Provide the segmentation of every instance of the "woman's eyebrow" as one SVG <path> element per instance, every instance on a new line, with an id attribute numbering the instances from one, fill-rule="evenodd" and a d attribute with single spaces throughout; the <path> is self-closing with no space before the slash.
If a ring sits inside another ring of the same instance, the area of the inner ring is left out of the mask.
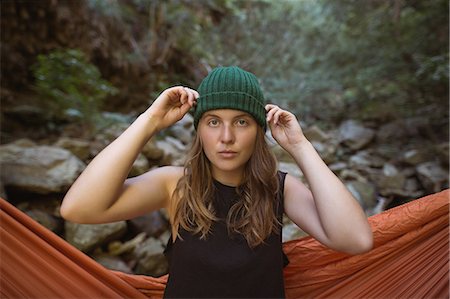
<path id="1" fill-rule="evenodd" d="M 243 114 L 240 114 L 236 116 L 233 117 L 235 118 L 250 117 L 252 116 L 246 113 Z"/>
<path id="2" fill-rule="evenodd" d="M 221 118 L 221 117 L 217 115 L 212 113 L 206 112 L 204 115 L 205 119 L 206 117 L 210 117 Z"/>
<path id="3" fill-rule="evenodd" d="M 204 115 L 205 119 L 207 117 L 213 117 L 222 119 L 223 117 L 220 116 L 216 114 L 210 112 L 206 112 Z M 251 115 L 247 113 L 241 113 L 243 114 L 239 114 L 231 117 L 233 118 L 233 119 L 245 117 L 251 117 Z"/>

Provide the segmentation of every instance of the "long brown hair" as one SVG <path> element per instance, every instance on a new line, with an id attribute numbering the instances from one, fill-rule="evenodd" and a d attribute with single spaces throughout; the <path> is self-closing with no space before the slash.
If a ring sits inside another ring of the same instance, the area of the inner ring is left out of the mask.
<path id="1" fill-rule="evenodd" d="M 236 190 L 241 199 L 231 207 L 226 220 L 229 233 L 235 233 L 242 234 L 252 248 L 262 243 L 273 232 L 279 233 L 280 224 L 277 218 L 277 200 L 276 195 L 279 188 L 276 159 L 267 145 L 263 129 L 258 126 L 255 149 L 245 167 L 243 180 Z M 211 229 L 212 223 L 218 220 L 215 214 L 213 206 L 214 186 L 210 162 L 204 152 L 199 134 L 197 134 L 187 158 L 184 170 L 184 174 L 178 182 L 177 186 L 170 202 L 169 211 L 173 237 L 180 237 L 178 231 L 180 227 L 195 234 L 200 233 L 202 239 L 206 238 Z"/>

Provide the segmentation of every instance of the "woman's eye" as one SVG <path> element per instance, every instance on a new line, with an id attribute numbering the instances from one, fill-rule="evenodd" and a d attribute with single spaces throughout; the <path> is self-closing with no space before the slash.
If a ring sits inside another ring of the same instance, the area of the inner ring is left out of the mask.
<path id="1" fill-rule="evenodd" d="M 239 119 L 237 122 L 238 125 L 241 126 L 245 126 L 249 123 L 244 119 Z"/>
<path id="2" fill-rule="evenodd" d="M 215 119 L 212 119 L 208 121 L 208 125 L 211 126 L 217 126 L 219 123 L 219 121 Z"/>

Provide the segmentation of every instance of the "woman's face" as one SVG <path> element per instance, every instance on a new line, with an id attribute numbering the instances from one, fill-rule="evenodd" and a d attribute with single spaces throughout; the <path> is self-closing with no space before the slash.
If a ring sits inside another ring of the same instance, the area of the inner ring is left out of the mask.
<path id="1" fill-rule="evenodd" d="M 254 119 L 250 114 L 239 110 L 225 109 L 218 109 L 205 112 L 199 122 L 198 130 L 204 151 L 211 164 L 213 177 L 221 182 L 226 184 L 237 185 L 240 183 L 247 162 L 254 151 L 257 133 L 258 125 Z"/>

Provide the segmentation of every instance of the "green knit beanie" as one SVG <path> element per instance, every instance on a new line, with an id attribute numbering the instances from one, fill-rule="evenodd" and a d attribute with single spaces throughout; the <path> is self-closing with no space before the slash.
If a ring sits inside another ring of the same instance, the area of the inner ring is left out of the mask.
<path id="1" fill-rule="evenodd" d="M 236 66 L 230 66 L 228 67 L 218 67 L 214 69 L 203 79 L 198 88 L 199 96 L 194 114 L 194 126 L 197 130 L 198 123 L 202 115 L 207 111 L 217 109 L 232 109 L 244 111 L 252 115 L 259 125 L 264 128 L 266 127 L 266 114 L 264 97 L 256 76 Z"/>

